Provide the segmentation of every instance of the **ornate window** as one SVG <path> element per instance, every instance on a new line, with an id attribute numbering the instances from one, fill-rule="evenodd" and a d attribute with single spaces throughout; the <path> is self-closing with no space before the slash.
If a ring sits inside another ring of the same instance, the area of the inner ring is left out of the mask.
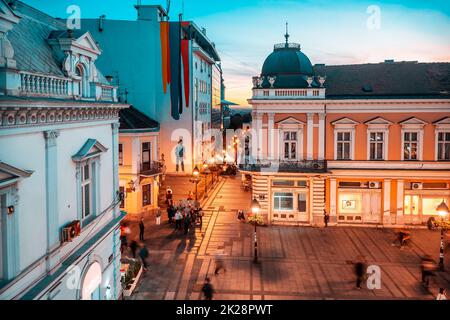
<path id="1" fill-rule="evenodd" d="M 296 160 L 297 158 L 297 132 L 295 131 L 284 131 L 283 134 L 284 139 L 283 140 L 284 150 L 283 148 L 284 156 L 284 160 Z"/>
<path id="2" fill-rule="evenodd" d="M 418 160 L 418 152 L 419 136 L 418 132 L 404 132 L 403 137 L 403 156 L 404 160 Z"/>
<path id="3" fill-rule="evenodd" d="M 152 204 L 151 198 L 152 200 L 151 193 L 151 184 L 147 184 L 142 186 L 142 206 L 147 206 Z"/>
<path id="4" fill-rule="evenodd" d="M 334 160 L 354 160 L 354 148 L 355 126 L 359 123 L 351 119 L 345 117 L 332 122 L 331 123 L 334 127 Z"/>
<path id="5" fill-rule="evenodd" d="M 385 158 L 384 155 L 384 132 L 370 132 L 369 135 L 370 142 L 369 155 L 369 159 L 372 160 L 382 160 Z"/>
<path id="6" fill-rule="evenodd" d="M 438 160 L 450 160 L 450 132 L 438 132 L 438 148 L 437 152 L 438 156 Z"/>
<path id="7" fill-rule="evenodd" d="M 278 192 L 274 192 L 274 210 L 293 210 L 294 206 L 294 198 L 293 193 Z"/>
<path id="8" fill-rule="evenodd" d="M 336 159 L 339 160 L 350 160 L 351 158 L 351 140 L 352 132 L 348 131 L 343 131 L 341 132 L 337 132 L 336 142 L 337 154 Z"/>

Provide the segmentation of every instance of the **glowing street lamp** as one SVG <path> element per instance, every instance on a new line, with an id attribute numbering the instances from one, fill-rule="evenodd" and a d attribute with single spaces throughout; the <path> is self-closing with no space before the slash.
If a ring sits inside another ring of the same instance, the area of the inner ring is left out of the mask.
<path id="1" fill-rule="evenodd" d="M 200 173 L 200 172 L 197 166 L 195 166 L 192 173 L 195 178 L 194 182 L 195 184 L 195 200 L 196 204 L 198 200 L 198 183 L 199 181 L 198 177 Z"/>
<path id="2" fill-rule="evenodd" d="M 442 272 L 443 271 L 445 270 L 444 265 L 444 222 L 445 218 L 449 212 L 449 209 L 447 205 L 444 200 L 437 206 L 436 210 L 441 218 L 441 230 L 440 247 L 439 264 L 439 268 Z"/>
<path id="3" fill-rule="evenodd" d="M 255 197 L 252 201 L 251 210 L 254 216 L 253 218 L 254 228 L 254 258 L 253 262 L 256 263 L 258 263 L 258 254 L 257 235 L 257 225 L 258 223 L 257 216 L 261 207 L 259 203 Z"/>

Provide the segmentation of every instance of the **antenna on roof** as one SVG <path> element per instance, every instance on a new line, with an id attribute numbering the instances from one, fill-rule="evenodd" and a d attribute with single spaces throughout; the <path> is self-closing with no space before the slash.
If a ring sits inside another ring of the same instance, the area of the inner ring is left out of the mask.
<path id="1" fill-rule="evenodd" d="M 166 12 L 167 16 L 169 16 L 170 6 L 171 3 L 170 0 L 166 0 Z"/>
<path id="2" fill-rule="evenodd" d="M 288 22 L 286 22 L 286 32 L 285 36 L 286 40 L 286 47 L 288 47 L 288 41 L 289 37 L 288 28 Z"/>

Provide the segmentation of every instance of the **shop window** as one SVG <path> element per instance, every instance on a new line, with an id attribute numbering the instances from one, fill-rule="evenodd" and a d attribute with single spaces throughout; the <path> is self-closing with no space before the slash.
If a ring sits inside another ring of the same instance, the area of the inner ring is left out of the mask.
<path id="1" fill-rule="evenodd" d="M 437 153 L 438 157 L 438 160 L 450 160 L 450 132 L 439 132 L 438 135 L 438 149 Z"/>
<path id="2" fill-rule="evenodd" d="M 142 205 L 145 206 L 151 205 L 151 185 L 149 184 L 142 186 L 142 201 L 143 199 Z"/>
<path id="3" fill-rule="evenodd" d="M 344 182 L 339 182 L 339 187 L 348 188 L 360 188 L 361 184 L 362 183 L 358 181 L 354 182 L 350 181 L 349 182 L 343 181 Z"/>
<path id="4" fill-rule="evenodd" d="M 300 180 L 302 181 L 297 181 L 297 186 L 300 187 L 306 188 L 307 186 L 307 181 L 305 180 Z"/>
<path id="5" fill-rule="evenodd" d="M 298 211 L 301 212 L 306 212 L 307 200 L 306 193 L 299 193 L 298 196 Z"/>
<path id="6" fill-rule="evenodd" d="M 370 160 L 383 160 L 384 158 L 384 151 L 383 153 L 384 147 L 384 133 L 382 132 L 370 132 Z"/>
<path id="7" fill-rule="evenodd" d="M 361 213 L 362 195 L 361 193 L 348 193 L 340 192 L 338 197 L 339 203 L 338 202 L 339 213 L 350 214 L 356 214 Z"/>
<path id="8" fill-rule="evenodd" d="M 337 137 L 336 146 L 337 150 L 336 157 L 337 160 L 350 160 L 351 158 L 351 150 L 350 152 L 351 144 L 351 132 L 337 132 Z"/>
<path id="9" fill-rule="evenodd" d="M 418 160 L 418 142 L 419 144 L 418 137 L 418 133 L 416 132 L 405 132 L 404 135 L 404 143 L 403 148 L 404 160 Z"/>
<path id="10" fill-rule="evenodd" d="M 438 214 L 436 210 L 436 209 L 443 200 L 442 197 L 423 197 L 422 200 L 422 214 L 425 215 L 436 215 Z"/>
<path id="11" fill-rule="evenodd" d="M 273 186 L 293 186 L 295 185 L 295 181 L 291 180 L 273 180 L 272 183 Z"/>
<path id="12" fill-rule="evenodd" d="M 275 193 L 274 194 L 274 210 L 293 210 L 294 198 L 292 193 L 281 193 L 277 192 Z"/>
<path id="13" fill-rule="evenodd" d="M 404 199 L 404 214 L 409 215 L 418 215 L 419 211 L 418 212 L 419 206 L 419 196 L 415 195 L 406 195 Z"/>

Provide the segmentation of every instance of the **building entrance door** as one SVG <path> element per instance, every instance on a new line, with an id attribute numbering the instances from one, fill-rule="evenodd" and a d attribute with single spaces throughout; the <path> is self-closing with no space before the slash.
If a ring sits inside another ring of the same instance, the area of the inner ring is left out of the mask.
<path id="1" fill-rule="evenodd" d="M 372 190 L 363 193 L 363 223 L 379 223 L 381 219 L 381 192 L 378 190 L 374 191 Z"/>

